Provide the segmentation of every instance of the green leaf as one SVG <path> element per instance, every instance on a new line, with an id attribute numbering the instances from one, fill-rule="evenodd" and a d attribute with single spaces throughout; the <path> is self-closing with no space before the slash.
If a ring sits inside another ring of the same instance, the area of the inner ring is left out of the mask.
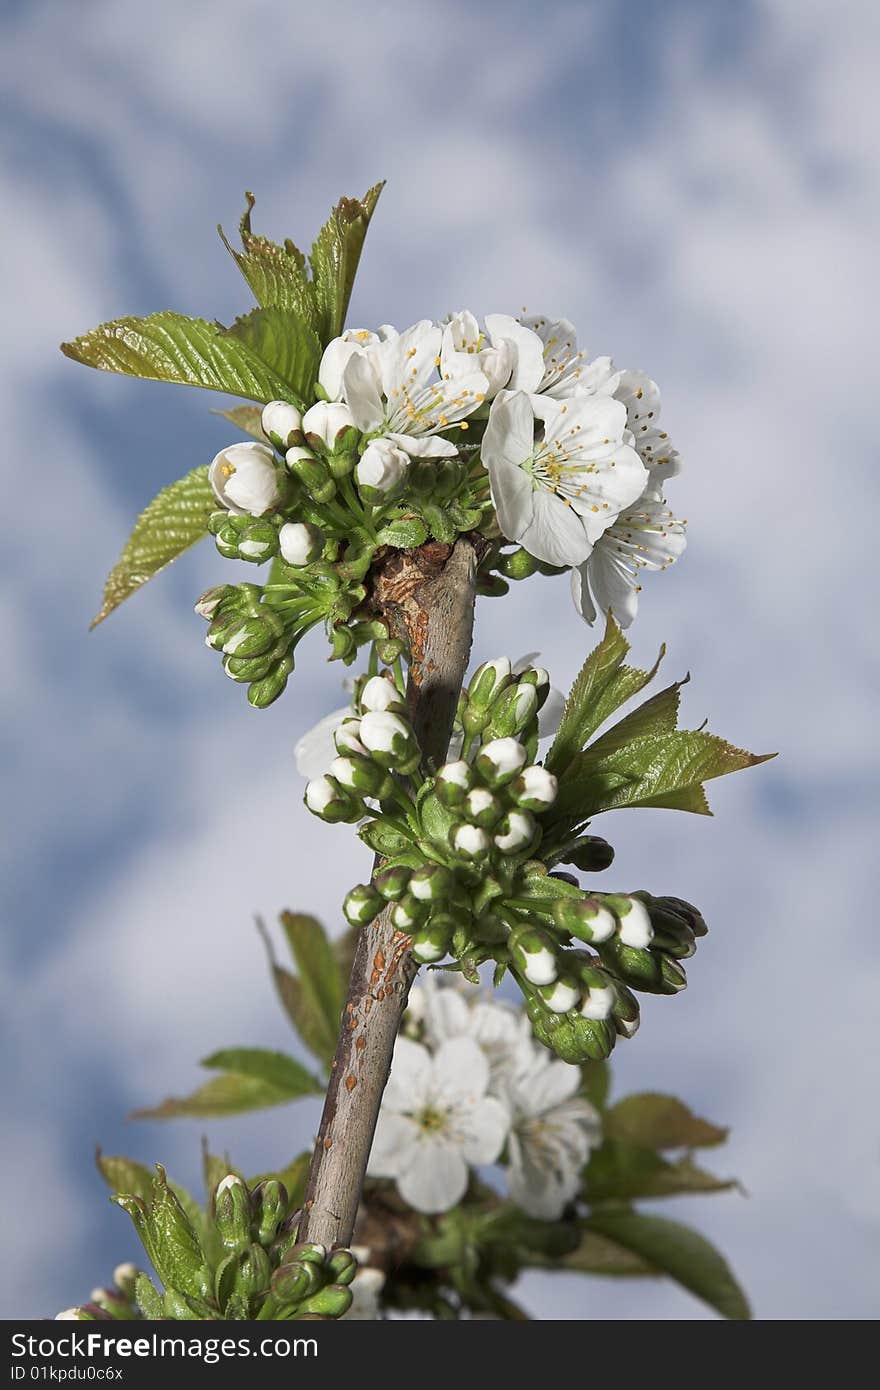
<path id="1" fill-rule="evenodd" d="M 673 1163 L 666 1160 L 652 1149 L 627 1140 L 608 1139 L 591 1154 L 585 1171 L 584 1196 L 591 1205 L 606 1201 L 627 1201 L 637 1198 L 656 1198 L 693 1193 L 707 1193 L 729 1190 L 737 1185 L 734 1180 L 721 1179 L 699 1168 L 688 1157 Z"/>
<path id="2" fill-rule="evenodd" d="M 145 318 L 126 317 L 100 325 L 87 334 L 61 345 L 62 352 L 72 359 L 101 370 L 116 372 L 141 378 L 202 387 L 264 402 L 289 395 L 289 387 L 283 378 L 244 343 L 216 324 L 164 310 Z"/>
<path id="3" fill-rule="evenodd" d="M 321 1059 L 329 1063 L 335 1052 L 344 1000 L 345 986 L 333 948 L 320 922 L 305 914 L 283 912 L 280 920 L 295 960 L 298 974 L 296 982 L 299 988 L 291 999 L 295 1024 L 307 1046 Z"/>
<path id="4" fill-rule="evenodd" d="M 207 522 L 217 503 L 207 478 L 207 467 L 202 466 L 160 491 L 140 515 L 118 561 L 105 582 L 102 606 L 90 627 L 95 627 L 134 592 L 207 534 Z"/>
<path id="5" fill-rule="evenodd" d="M 613 1241 L 644 1261 L 658 1273 L 666 1274 L 729 1320 L 747 1320 L 751 1315 L 747 1300 L 725 1260 L 705 1238 L 690 1228 L 664 1218 L 632 1211 L 614 1212 L 592 1213 L 584 1222 L 585 1228 Z"/>
<path id="6" fill-rule="evenodd" d="M 104 1155 L 99 1146 L 96 1150 L 96 1166 L 113 1193 L 134 1194 L 147 1203 L 151 1202 L 155 1174 L 143 1165 L 122 1156 Z M 196 1231 L 201 1233 L 204 1222 L 204 1213 L 193 1197 L 179 1184 L 171 1182 L 170 1186 Z"/>
<path id="7" fill-rule="evenodd" d="M 641 738 L 668 732 L 674 732 L 677 728 L 681 689 L 690 679 L 689 674 L 681 681 L 676 682 L 645 701 L 629 714 L 615 724 L 588 747 L 591 757 L 603 756 Z"/>
<path id="8" fill-rule="evenodd" d="M 324 1087 L 296 1059 L 282 1052 L 260 1048 L 232 1048 L 220 1050 L 203 1059 L 200 1064 L 207 1069 L 226 1071 L 262 1081 L 286 1093 L 290 1099 L 300 1095 L 320 1093 Z"/>
<path id="9" fill-rule="evenodd" d="M 594 1230 L 582 1229 L 580 1243 L 576 1249 L 555 1263 L 556 1267 L 583 1273 L 611 1277 L 659 1277 L 661 1273 L 635 1252 Z"/>
<path id="10" fill-rule="evenodd" d="M 135 1286 L 135 1297 L 138 1307 L 146 1320 L 162 1320 L 165 1316 L 164 1304 L 162 1298 L 146 1274 L 140 1273 L 137 1278 Z"/>
<path id="11" fill-rule="evenodd" d="M 311 401 L 321 356 L 321 345 L 315 331 L 291 310 L 273 306 L 253 310 L 245 316 L 238 318 L 226 332 L 272 368 L 296 396 L 298 406 L 302 409 Z"/>
<path id="12" fill-rule="evenodd" d="M 589 1061 L 581 1065 L 582 1084 L 581 1089 L 582 1093 L 600 1110 L 604 1109 L 610 1089 L 611 1081 L 611 1070 L 609 1062 L 595 1061 Z"/>
<path id="13" fill-rule="evenodd" d="M 230 1068 L 186 1097 L 169 1097 L 156 1107 L 134 1111 L 132 1118 L 162 1119 L 188 1116 L 205 1117 L 231 1115 L 282 1104 L 305 1095 L 320 1093 L 323 1088 L 296 1060 L 283 1054 L 263 1049 L 229 1049 L 214 1054 L 201 1063 L 207 1067 Z"/>
<path id="14" fill-rule="evenodd" d="M 217 226 L 220 236 L 250 287 L 259 305 L 266 307 L 276 307 L 293 311 L 302 322 L 314 328 L 318 328 L 319 316 L 312 283 L 308 277 L 304 255 L 288 238 L 282 246 L 252 231 L 250 217 L 255 201 L 252 193 L 245 194 L 248 205 L 239 225 L 242 247 L 240 252 L 233 249 L 221 228 Z"/>
<path id="15" fill-rule="evenodd" d="M 683 1102 L 674 1097 L 659 1093 L 647 1092 L 627 1096 L 608 1110 L 604 1122 L 604 1132 L 608 1137 L 629 1141 L 656 1149 L 692 1148 L 714 1146 L 726 1141 L 729 1131 L 695 1115 Z"/>
<path id="16" fill-rule="evenodd" d="M 211 413 L 225 418 L 237 428 L 262 443 L 266 443 L 266 437 L 262 429 L 261 420 L 262 412 L 260 406 L 242 405 L 226 410 L 212 410 Z"/>
<path id="17" fill-rule="evenodd" d="M 373 852 L 389 859 L 413 850 L 413 840 L 393 827 L 378 821 L 366 821 L 357 832 L 359 837 Z"/>
<path id="18" fill-rule="evenodd" d="M 630 646 L 609 613 L 603 638 L 588 656 L 568 695 L 557 734 L 545 760 L 546 768 L 555 773 L 561 773 L 580 750 L 597 726 L 596 709 L 598 701 L 620 667 Z"/>
<path id="19" fill-rule="evenodd" d="M 682 793 L 701 787 L 704 781 L 762 763 L 776 754 L 755 755 L 734 746 L 706 730 L 662 732 L 637 738 L 621 747 L 611 747 L 607 752 L 589 747 L 572 760 L 560 782 L 554 817 L 562 818 L 576 814 L 579 820 L 600 812 L 627 806 L 670 807 L 676 809 L 696 809 Z"/>
<path id="20" fill-rule="evenodd" d="M 399 548 L 407 548 L 420 546 L 427 539 L 428 530 L 424 523 L 417 518 L 403 517 L 391 521 L 377 532 L 377 540 L 381 544 Z"/>
<path id="21" fill-rule="evenodd" d="M 318 312 L 318 331 L 325 344 L 342 332 L 363 244 L 372 214 L 384 184 L 380 181 L 361 198 L 342 198 L 319 233 L 310 254 L 314 294 Z"/>
<path id="22" fill-rule="evenodd" d="M 198 1236 L 182 1206 L 168 1185 L 164 1170 L 158 1165 L 158 1175 L 154 1180 L 149 1216 L 154 1254 L 150 1255 L 157 1273 L 165 1286 L 195 1297 L 202 1297 L 207 1291 L 208 1273 Z"/>

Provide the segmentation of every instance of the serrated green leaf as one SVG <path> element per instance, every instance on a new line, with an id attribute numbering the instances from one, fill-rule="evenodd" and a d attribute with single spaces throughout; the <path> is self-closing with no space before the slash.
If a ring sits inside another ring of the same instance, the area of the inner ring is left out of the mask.
<path id="1" fill-rule="evenodd" d="M 117 1155 L 104 1155 L 99 1146 L 95 1154 L 96 1166 L 112 1192 L 133 1194 L 148 1202 L 152 1194 L 154 1172 L 136 1161 Z"/>
<path id="2" fill-rule="evenodd" d="M 584 1222 L 585 1228 L 613 1241 L 649 1264 L 659 1273 L 666 1274 L 728 1319 L 745 1320 L 751 1317 L 748 1302 L 727 1263 L 716 1249 L 702 1236 L 692 1229 L 668 1219 L 633 1211 L 613 1212 L 592 1213 Z"/>
<path id="3" fill-rule="evenodd" d="M 218 227 L 220 236 L 250 287 L 259 305 L 266 307 L 275 306 L 295 312 L 300 320 L 314 328 L 318 327 L 319 317 L 312 284 L 308 277 L 304 255 L 288 238 L 282 246 L 252 231 L 250 215 L 256 202 L 250 192 L 245 194 L 248 206 L 238 225 L 243 249 L 238 252 L 231 246 L 224 233 L 222 227 Z"/>
<path id="4" fill-rule="evenodd" d="M 161 491 L 140 515 L 118 561 L 105 582 L 102 606 L 90 627 L 95 627 L 140 587 L 207 534 L 207 521 L 218 504 L 207 478 L 208 469 L 203 465 Z"/>
<path id="5" fill-rule="evenodd" d="M 164 1304 L 162 1298 L 146 1274 L 140 1273 L 137 1278 L 135 1286 L 135 1300 L 144 1318 L 148 1320 L 161 1320 L 165 1318 Z"/>
<path id="6" fill-rule="evenodd" d="M 287 395 L 293 394 L 300 409 L 304 409 L 311 401 L 321 356 L 321 345 L 315 331 L 298 317 L 294 311 L 274 306 L 255 309 L 235 321 L 226 332 L 271 367 L 288 386 Z"/>
<path id="7" fill-rule="evenodd" d="M 344 998 L 345 986 L 333 948 L 320 922 L 305 914 L 283 912 L 280 919 L 297 967 L 296 1025 L 306 1045 L 325 1062 L 330 1062 L 335 1052 Z"/>
<path id="8" fill-rule="evenodd" d="M 375 206 L 384 184 L 380 181 L 361 198 L 341 198 L 314 242 L 309 259 L 313 276 L 313 290 L 318 312 L 318 331 L 324 344 L 342 332 L 364 240 Z"/>
<path id="9" fill-rule="evenodd" d="M 428 530 L 424 523 L 417 518 L 398 518 L 383 526 L 377 533 L 377 539 L 380 544 L 398 548 L 410 548 L 422 545 L 428 536 Z"/>
<path id="10" fill-rule="evenodd" d="M 696 1115 L 679 1099 L 661 1093 L 648 1092 L 629 1095 L 617 1103 L 606 1112 L 603 1130 L 607 1136 L 658 1149 L 692 1148 L 714 1146 L 726 1141 L 729 1129 L 714 1124 Z"/>
<path id="11" fill-rule="evenodd" d="M 194 1297 L 202 1297 L 207 1291 L 209 1283 L 204 1257 L 197 1233 L 182 1206 L 168 1185 L 164 1170 L 158 1165 L 158 1175 L 154 1180 L 149 1216 L 152 1227 L 152 1242 L 154 1252 L 151 1256 L 156 1271 L 165 1286 Z"/>
<path id="12" fill-rule="evenodd" d="M 563 819 L 574 814 L 581 819 L 609 810 L 627 806 L 668 807 L 671 794 L 673 809 L 691 809 L 681 794 L 711 779 L 764 762 L 775 755 L 755 755 L 735 747 L 707 730 L 667 732 L 638 738 L 603 755 L 589 747 L 573 759 L 560 781 L 554 816 Z M 624 779 L 615 786 L 614 779 Z"/>
<path id="13" fill-rule="evenodd" d="M 237 428 L 262 443 L 266 443 L 266 437 L 262 429 L 261 421 L 262 411 L 259 406 L 244 405 L 225 410 L 212 410 L 211 413 L 225 418 Z"/>
<path id="14" fill-rule="evenodd" d="M 598 725 L 595 714 L 597 703 L 621 665 L 630 645 L 609 613 L 603 638 L 587 657 L 567 697 L 559 727 L 545 761 L 546 768 L 557 774 L 562 773 L 576 754 L 580 752 L 587 740 Z"/>
<path id="15" fill-rule="evenodd" d="M 624 1139 L 606 1138 L 602 1145 L 591 1153 L 584 1175 L 584 1197 L 591 1205 L 606 1201 L 628 1201 L 638 1198 L 659 1198 L 687 1194 L 725 1191 L 737 1186 L 734 1180 L 721 1179 L 701 1169 L 687 1158 L 674 1162 L 667 1161 L 653 1149 Z"/>
<path id="16" fill-rule="evenodd" d="M 201 387 L 264 402 L 284 397 L 290 390 L 283 378 L 244 343 L 216 324 L 163 310 L 146 318 L 127 317 L 105 323 L 82 336 L 61 345 L 62 352 L 73 360 L 98 369 L 146 379 Z"/>
<path id="17" fill-rule="evenodd" d="M 600 757 L 640 738 L 676 731 L 677 727 L 681 689 L 691 678 L 687 676 L 681 681 L 675 682 L 644 702 L 589 745 L 591 757 Z"/>

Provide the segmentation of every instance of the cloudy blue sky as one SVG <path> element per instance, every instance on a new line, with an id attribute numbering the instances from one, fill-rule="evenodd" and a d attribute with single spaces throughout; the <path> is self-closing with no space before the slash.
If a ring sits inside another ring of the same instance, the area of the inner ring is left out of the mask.
<path id="1" fill-rule="evenodd" d="M 8 0 L 2 9 L 3 372 L 7 519 L 2 550 L 4 861 L 2 1185 L 6 1316 L 48 1315 L 80 1298 L 136 1247 L 124 1216 L 109 1205 L 90 1164 L 95 1140 L 196 1182 L 200 1125 L 123 1125 L 127 1110 L 197 1082 L 197 1058 L 223 1043 L 288 1044 L 252 928 L 252 913 L 300 906 L 334 919 L 341 882 L 363 874 L 351 837 L 307 817 L 291 756 L 296 737 L 337 701 L 340 672 L 313 643 L 284 701 L 257 715 L 207 651 L 190 603 L 224 568 L 209 546 L 200 548 L 88 637 L 102 580 L 136 513 L 158 489 L 229 441 L 207 395 L 91 373 L 61 358 L 56 344 L 112 316 L 170 308 L 229 320 L 248 297 L 213 228 L 235 226 L 245 187 L 257 192 L 259 227 L 307 241 L 336 197 L 387 177 L 352 309 L 358 323 L 407 322 L 467 305 L 478 312 L 540 310 L 572 317 L 590 349 L 651 371 L 664 388 L 665 419 L 686 460 L 673 500 L 691 524 L 686 561 L 646 587 L 634 654 L 649 661 L 665 639 L 670 676 L 692 671 L 685 712 L 742 744 L 783 757 L 714 790 L 715 820 L 644 811 L 608 818 L 619 885 L 682 894 L 700 903 L 712 927 L 683 997 L 649 1003 L 638 1040 L 615 1054 L 618 1088 L 671 1088 L 734 1131 L 716 1166 L 740 1177 L 749 1195 L 667 1204 L 666 1212 L 697 1223 L 727 1251 L 764 1319 L 876 1317 L 880 1230 L 876 999 L 880 977 L 873 920 L 877 766 L 875 581 L 876 489 L 877 77 L 880 13 L 868 0 L 627 3 L 307 3 L 153 0 Z M 478 657 L 540 645 L 560 685 L 573 675 L 590 639 L 570 609 L 565 585 L 534 581 L 479 616 Z M 533 1310 L 566 1317 L 693 1319 L 709 1315 L 675 1287 L 541 1276 L 522 1291 Z M 271 1167 L 309 1142 L 315 1106 L 206 1127 L 247 1168 Z"/>

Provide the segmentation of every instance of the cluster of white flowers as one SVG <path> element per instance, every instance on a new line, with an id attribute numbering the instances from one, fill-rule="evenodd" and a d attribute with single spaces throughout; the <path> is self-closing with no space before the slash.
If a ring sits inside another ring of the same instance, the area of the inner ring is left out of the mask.
<path id="1" fill-rule="evenodd" d="M 538 1219 L 557 1220 L 578 1191 L 588 1154 L 601 1140 L 599 1113 L 579 1092 L 581 1081 L 580 1068 L 555 1059 L 533 1040 L 526 1015 L 504 1002 L 483 998 L 477 989 L 440 984 L 431 976 L 412 990 L 403 1034 L 398 1038 L 368 1168 L 370 1175 L 394 1179 L 402 1197 L 419 1212 L 436 1213 L 451 1209 L 462 1199 L 467 1187 L 470 1167 L 502 1161 L 509 1197 L 525 1211 Z"/>

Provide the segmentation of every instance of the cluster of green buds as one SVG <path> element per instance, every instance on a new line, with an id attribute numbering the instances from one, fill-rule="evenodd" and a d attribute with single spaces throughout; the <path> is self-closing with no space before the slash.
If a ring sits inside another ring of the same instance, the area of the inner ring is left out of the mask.
<path id="1" fill-rule="evenodd" d="M 522 547 L 509 548 L 505 541 L 495 543 L 486 550 L 480 562 L 477 579 L 477 592 L 484 596 L 501 597 L 509 591 L 509 581 L 517 581 L 529 578 L 536 573 L 548 576 L 554 576 L 566 572 L 565 567 L 555 566 L 537 559 Z"/>
<path id="2" fill-rule="evenodd" d="M 287 1192 L 282 1182 L 268 1178 L 250 1188 L 238 1174 L 229 1174 L 216 1185 L 207 1215 L 198 1209 L 187 1211 L 167 1181 L 164 1170 L 158 1165 L 149 1201 L 136 1194 L 116 1194 L 113 1200 L 129 1213 L 155 1272 L 164 1287 L 160 1293 L 149 1277 L 132 1265 L 121 1265 L 114 1273 L 114 1288 L 94 1290 L 88 1303 L 58 1315 L 62 1318 L 89 1320 L 135 1317 L 182 1320 L 269 1320 L 332 1319 L 343 1316 L 352 1303 L 351 1284 L 357 1271 L 357 1260 L 347 1248 L 328 1251 L 320 1244 L 296 1242 L 296 1231 L 300 1213 L 291 1211 Z"/>
<path id="3" fill-rule="evenodd" d="M 345 918 L 358 927 L 386 910 L 394 927 L 411 936 L 413 957 L 422 964 L 437 964 L 452 955 L 456 968 L 474 980 L 478 965 L 494 960 L 498 977 L 508 970 L 523 992 L 535 1035 L 570 1063 L 607 1058 L 618 1037 L 630 1038 L 640 1025 L 636 991 L 672 995 L 687 985 L 683 962 L 707 928 L 696 909 L 681 900 L 640 893 L 604 893 L 584 889 L 573 875 L 552 868 L 556 855 L 541 859 L 542 840 L 557 796 L 557 779 L 537 760 L 538 714 L 551 688 L 546 670 L 530 667 L 516 675 L 505 657 L 480 665 L 458 702 L 461 753 L 428 777 L 420 767 L 418 747 L 401 692 L 388 678 L 375 675 L 363 685 L 352 714 L 335 732 L 337 756 L 326 775 L 308 783 L 304 800 L 311 811 L 329 821 L 363 821 L 358 834 L 381 858 L 371 882 L 357 885 L 344 899 Z M 582 835 L 566 848 L 564 861 L 592 874 L 608 868 L 613 849 L 600 837 Z"/>
<path id="4" fill-rule="evenodd" d="M 285 611 L 266 604 L 261 586 L 243 583 L 238 585 L 221 585 L 207 591 L 197 602 L 194 610 L 209 623 L 205 644 L 222 654 L 224 672 L 234 681 L 248 685 L 248 700 L 252 706 L 263 708 L 272 703 L 283 691 L 293 667 L 297 633 Z"/>

